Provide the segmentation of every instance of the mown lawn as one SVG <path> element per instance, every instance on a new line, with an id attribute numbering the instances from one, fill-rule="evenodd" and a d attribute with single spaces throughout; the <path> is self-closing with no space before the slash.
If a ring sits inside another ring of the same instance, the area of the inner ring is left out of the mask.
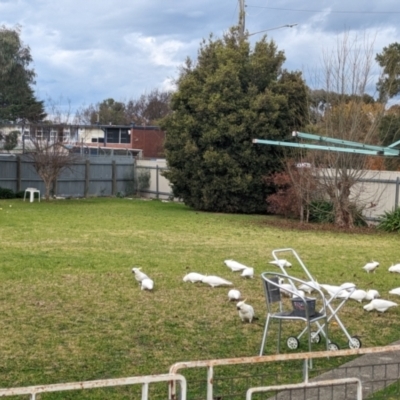
<path id="1" fill-rule="evenodd" d="M 389 290 L 400 285 L 400 274 L 390 274 L 387 267 L 400 261 L 399 236 L 384 234 L 354 234 L 323 231 L 286 230 L 270 224 L 272 217 L 204 213 L 194 211 L 181 204 L 169 202 L 120 199 L 81 199 L 31 203 L 20 200 L 0 200 L 0 240 L 1 252 L 0 275 L 0 387 L 5 387 L 167 373 L 170 365 L 179 361 L 258 355 L 265 318 L 265 304 L 259 276 L 261 272 L 275 269 L 268 262 L 272 260 L 271 251 L 278 248 L 294 248 L 320 283 L 339 284 L 352 281 L 362 289 L 376 288 L 383 298 L 400 302 Z M 399 339 L 400 308 L 393 308 L 381 315 L 364 311 L 360 303 L 349 301 L 339 315 L 351 334 L 359 336 L 364 347 L 387 345 Z M 234 304 L 227 301 L 228 287 L 213 288 L 200 284 L 183 283 L 182 276 L 191 271 L 222 276 L 232 282 L 254 308 L 259 319 L 252 324 L 244 324 L 240 321 Z M 229 257 L 255 268 L 256 278 L 246 280 L 224 266 L 223 261 Z M 141 291 L 131 272 L 132 266 L 138 266 L 156 282 L 154 292 Z M 331 338 L 344 349 L 347 341 L 340 329 L 332 323 Z M 137 390 L 115 391 L 106 398 L 137 398 Z M 367 274 L 361 267 L 373 259 L 379 261 L 380 266 L 375 274 Z M 82 393 L 64 395 L 53 394 L 41 398 L 84 398 Z M 286 329 L 284 334 L 298 334 L 303 326 L 294 325 Z M 269 343 L 265 353 L 275 353 L 275 343 Z M 100 392 L 94 392 L 86 398 L 100 398 Z"/>

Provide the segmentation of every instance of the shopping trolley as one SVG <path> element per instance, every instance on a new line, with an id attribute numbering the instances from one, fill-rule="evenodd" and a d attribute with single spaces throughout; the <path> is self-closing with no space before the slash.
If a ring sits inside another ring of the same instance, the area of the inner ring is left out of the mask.
<path id="1" fill-rule="evenodd" d="M 348 284 L 345 286 L 341 287 L 333 292 L 329 292 L 329 297 L 325 297 L 325 306 L 329 314 L 326 322 L 329 323 L 333 318 L 342 330 L 348 341 L 348 344 L 351 349 L 361 348 L 362 344 L 359 338 L 355 336 L 351 336 L 338 316 L 339 311 L 357 288 L 354 284 Z M 274 249 L 272 253 L 274 260 L 272 263 L 280 268 L 283 274 L 286 275 L 288 281 L 292 286 L 294 290 L 298 290 L 293 281 L 290 280 L 290 275 L 294 276 L 294 268 L 289 267 L 290 263 L 285 259 L 281 258 L 282 253 L 291 253 L 295 258 L 309 280 L 309 284 L 319 287 L 317 280 L 313 277 L 300 257 L 294 249 L 290 248 Z M 311 333 L 311 339 L 313 343 L 319 343 L 321 339 L 321 333 L 325 338 L 325 331 L 324 326 L 317 322 L 318 330 Z M 328 349 L 334 351 L 339 349 L 338 345 L 328 339 L 329 341 Z M 297 348 L 296 343 L 291 337 L 291 341 L 287 343 L 290 349 Z M 299 340 L 307 330 L 305 328 L 297 337 L 297 346 Z M 292 268 L 289 276 L 287 268 Z M 338 305 L 335 301 L 339 301 Z"/>

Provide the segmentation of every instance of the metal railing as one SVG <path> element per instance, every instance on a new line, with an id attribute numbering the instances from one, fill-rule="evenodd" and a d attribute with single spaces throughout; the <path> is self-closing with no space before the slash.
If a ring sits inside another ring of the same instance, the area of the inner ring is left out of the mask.
<path id="1" fill-rule="evenodd" d="M 246 393 L 246 400 L 251 400 L 254 393 L 267 392 L 276 392 L 284 390 L 302 389 L 311 388 L 319 388 L 325 386 L 331 387 L 337 385 L 351 384 L 352 383 L 357 385 L 357 391 L 356 395 L 357 400 L 362 400 L 362 383 L 360 379 L 356 378 L 344 378 L 342 379 L 338 379 L 322 381 L 314 382 L 307 382 L 298 384 L 278 385 L 263 387 L 256 387 L 248 389 Z"/>
<path id="2" fill-rule="evenodd" d="M 41 393 L 58 392 L 76 390 L 90 389 L 142 384 L 142 393 L 141 400 L 147 400 L 148 398 L 149 383 L 162 382 L 168 381 L 170 385 L 174 384 L 175 387 L 178 381 L 180 385 L 181 400 L 186 400 L 187 386 L 185 377 L 178 374 L 164 374 L 162 375 L 152 375 L 137 377 L 132 377 L 113 379 L 109 379 L 89 381 L 76 382 L 56 384 L 31 386 L 27 387 L 18 387 L 14 388 L 0 389 L 0 397 L 5 397 L 23 395 L 30 395 L 30 400 L 36 400 L 36 395 Z"/>
<path id="3" fill-rule="evenodd" d="M 382 347 L 377 347 L 353 349 L 349 349 L 334 351 L 319 351 L 303 353 L 287 354 L 280 354 L 264 356 L 258 356 L 238 358 L 216 359 L 186 362 L 179 362 L 172 365 L 169 370 L 170 374 L 174 374 L 183 369 L 204 367 L 207 368 L 207 374 L 206 389 L 207 391 L 206 400 L 214 400 L 214 384 L 215 380 L 214 373 L 214 367 L 219 366 L 223 366 L 243 364 L 249 364 L 266 363 L 282 361 L 303 360 L 303 384 L 309 384 L 309 360 L 313 359 L 363 355 L 381 353 L 400 352 L 400 344 Z M 397 367 L 397 372 L 385 380 L 381 376 L 377 377 L 377 381 L 387 383 L 392 383 L 400 379 L 399 371 Z M 169 400 L 177 400 L 176 385 L 170 385 Z M 347 377 L 355 377 L 350 374 L 356 374 L 354 368 L 352 370 L 349 366 L 350 373 L 346 370 L 343 370 Z M 385 386 L 376 384 L 374 391 L 383 389 Z M 362 375 L 363 371 L 360 369 L 358 374 Z M 374 385 L 369 385 L 369 387 L 374 387 Z M 373 378 L 373 374 L 369 374 Z M 294 399 L 296 397 L 289 397 Z"/>

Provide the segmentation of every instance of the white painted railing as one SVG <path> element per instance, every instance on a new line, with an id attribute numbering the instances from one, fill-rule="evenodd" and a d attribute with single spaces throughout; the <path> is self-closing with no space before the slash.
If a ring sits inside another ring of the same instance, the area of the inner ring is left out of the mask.
<path id="1" fill-rule="evenodd" d="M 186 400 L 187 386 L 185 377 L 178 374 L 164 374 L 162 375 L 150 375 L 146 376 L 111 379 L 88 381 L 66 383 L 45 385 L 41 385 L 25 387 L 20 387 L 4 389 L 0 389 L 0 397 L 16 396 L 21 395 L 30 395 L 31 400 L 36 400 L 36 394 L 52 392 L 58 392 L 76 390 L 90 389 L 121 386 L 138 384 L 142 384 L 142 400 L 148 400 L 148 391 L 150 383 L 169 381 L 169 385 L 179 383 L 181 390 L 181 400 Z"/>

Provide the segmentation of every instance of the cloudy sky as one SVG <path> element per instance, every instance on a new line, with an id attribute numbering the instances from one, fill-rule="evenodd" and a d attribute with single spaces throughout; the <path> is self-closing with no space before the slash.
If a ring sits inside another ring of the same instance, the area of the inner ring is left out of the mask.
<path id="1" fill-rule="evenodd" d="M 20 26 L 23 43 L 30 47 L 37 75 L 35 88 L 38 99 L 49 99 L 65 110 L 69 108 L 73 112 L 80 107 L 97 103 L 109 97 L 121 101 L 138 98 L 154 89 L 166 90 L 172 88 L 180 66 L 188 56 L 195 60 L 200 41 L 211 33 L 219 37 L 238 21 L 239 7 L 238 0 L 53 0 L 0 0 L 0 24 L 9 27 Z M 323 54 L 332 50 L 341 34 L 346 31 L 361 38 L 366 38 L 373 48 L 374 54 L 382 51 L 383 47 L 400 40 L 399 24 L 400 14 L 400 2 L 396 0 L 306 0 L 301 2 L 294 0 L 246 0 L 246 29 L 251 33 L 269 29 L 266 34 L 275 41 L 279 49 L 284 51 L 287 59 L 285 67 L 290 70 L 302 70 L 310 86 L 316 71 L 322 64 Z M 250 36 L 252 42 L 259 40 L 262 34 Z M 281 26 L 297 23 L 291 28 Z"/>

